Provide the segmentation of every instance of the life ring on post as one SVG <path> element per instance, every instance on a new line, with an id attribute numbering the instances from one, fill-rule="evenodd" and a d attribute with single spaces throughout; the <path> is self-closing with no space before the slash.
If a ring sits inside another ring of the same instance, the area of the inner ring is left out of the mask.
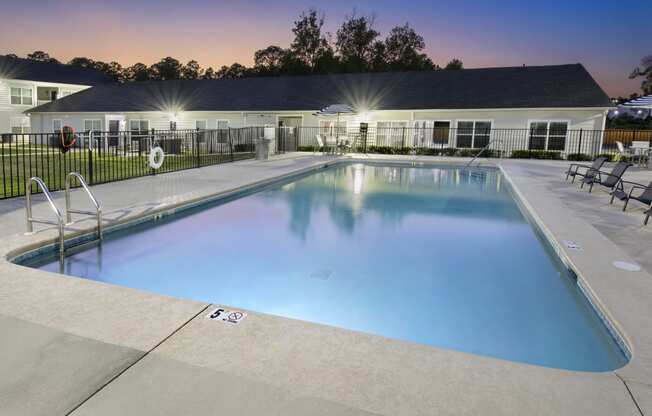
<path id="1" fill-rule="evenodd" d="M 156 146 L 151 149 L 148 158 L 149 166 L 154 169 L 159 169 L 162 165 L 165 159 L 165 155 L 163 150 L 160 146 Z"/>

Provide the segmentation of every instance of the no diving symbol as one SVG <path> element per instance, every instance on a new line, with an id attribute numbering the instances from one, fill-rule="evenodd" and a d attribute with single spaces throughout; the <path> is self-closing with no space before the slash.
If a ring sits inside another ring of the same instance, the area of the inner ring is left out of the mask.
<path id="1" fill-rule="evenodd" d="M 222 308 L 218 308 L 206 316 L 208 319 L 220 321 L 232 324 L 238 324 L 245 318 L 247 314 L 245 312 L 239 311 L 226 310 Z"/>

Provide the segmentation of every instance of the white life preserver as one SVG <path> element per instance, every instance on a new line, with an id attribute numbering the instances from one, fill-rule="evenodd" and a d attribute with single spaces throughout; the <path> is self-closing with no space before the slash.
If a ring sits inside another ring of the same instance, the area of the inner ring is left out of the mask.
<path id="1" fill-rule="evenodd" d="M 163 163 L 165 158 L 165 154 L 160 146 L 157 146 L 152 148 L 149 154 L 148 161 L 151 168 L 155 169 L 159 169 Z"/>

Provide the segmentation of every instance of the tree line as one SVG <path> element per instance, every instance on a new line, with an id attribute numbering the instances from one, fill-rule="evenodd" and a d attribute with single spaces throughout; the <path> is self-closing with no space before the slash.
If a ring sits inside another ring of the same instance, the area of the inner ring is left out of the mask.
<path id="1" fill-rule="evenodd" d="M 291 29 L 294 37 L 288 48 L 271 45 L 254 53 L 254 64 L 250 68 L 237 62 L 217 69 L 210 67 L 203 69 L 195 59 L 184 64 L 175 58 L 166 57 L 149 66 L 140 62 L 124 68 L 119 62 L 104 62 L 85 57 L 76 57 L 65 63 L 74 66 L 96 69 L 107 74 L 121 82 L 156 80 L 237 78 L 259 76 L 291 75 L 420 70 L 441 70 L 424 52 L 426 42 L 408 23 L 392 28 L 384 39 L 375 27 L 375 17 L 353 13 L 347 16 L 334 35 L 324 30 L 325 17 L 313 8 L 301 13 Z M 61 63 L 42 50 L 26 55 L 29 60 Z M 443 68 L 447 70 L 463 69 L 463 62 L 458 59 L 453 59 Z"/>

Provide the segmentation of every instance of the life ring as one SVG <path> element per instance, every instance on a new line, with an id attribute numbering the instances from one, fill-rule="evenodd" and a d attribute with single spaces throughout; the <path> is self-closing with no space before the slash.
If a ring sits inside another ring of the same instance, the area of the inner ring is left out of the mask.
<path id="1" fill-rule="evenodd" d="M 148 161 L 151 168 L 155 169 L 159 169 L 163 163 L 165 158 L 165 154 L 160 146 L 157 146 L 152 148 L 149 154 Z"/>

